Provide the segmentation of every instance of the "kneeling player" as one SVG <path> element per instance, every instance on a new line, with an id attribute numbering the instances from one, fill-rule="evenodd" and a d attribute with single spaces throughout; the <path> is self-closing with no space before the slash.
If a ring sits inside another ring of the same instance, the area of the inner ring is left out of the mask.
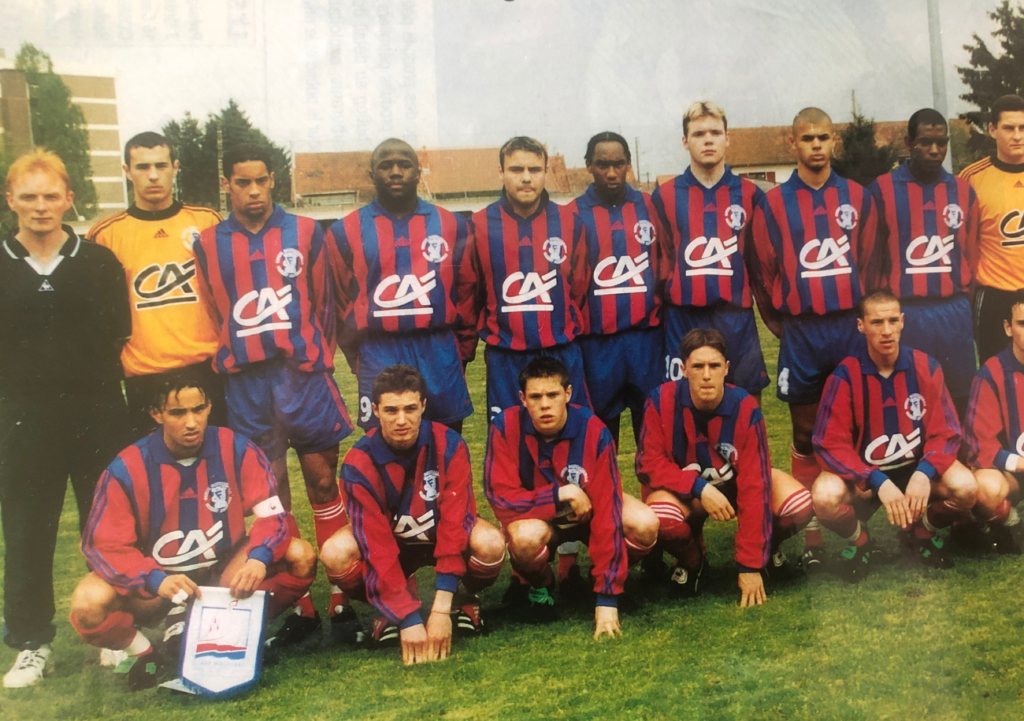
<path id="1" fill-rule="evenodd" d="M 974 476 L 956 460 L 961 438 L 960 427 L 938 362 L 924 353 L 900 345 L 903 316 L 898 299 L 888 290 L 876 290 L 863 297 L 858 304 L 858 330 L 866 337 L 866 346 L 843 361 L 827 380 L 813 435 L 815 451 L 825 470 L 817 478 L 812 489 L 815 512 L 822 524 L 852 544 L 842 553 L 841 574 L 849 581 L 859 581 L 869 571 L 873 547 L 863 526 L 881 503 L 891 524 L 900 527 L 900 551 L 923 564 L 942 568 L 953 565 L 935 532 L 969 516 L 978 492 Z"/>
<path id="2" fill-rule="evenodd" d="M 161 655 L 137 627 L 157 625 L 175 604 L 181 605 L 198 592 L 199 585 L 227 586 L 236 598 L 247 598 L 257 589 L 271 592 L 268 617 L 275 617 L 306 594 L 314 579 L 316 560 L 312 547 L 293 532 L 295 523 L 278 498 L 275 478 L 265 455 L 250 441 L 226 428 L 207 426 L 211 405 L 201 384 L 183 377 L 170 377 L 165 383 L 150 414 L 161 428 L 122 451 L 101 476 L 81 546 L 91 571 L 77 586 L 71 601 L 71 623 L 88 644 L 123 651 L 116 671 L 127 674 L 129 687 L 136 689 L 154 685 L 162 663 Z M 312 604 L 308 602 L 285 623 L 307 633 L 317 630 Z M 257 516 L 247 536 L 244 525 L 247 514 Z"/>
<path id="3" fill-rule="evenodd" d="M 360 598 L 365 587 L 365 598 L 382 615 L 374 622 L 374 637 L 378 642 L 400 638 L 403 661 L 406 665 L 446 658 L 451 650 L 453 600 L 461 578 L 466 594 L 456 610 L 457 627 L 470 635 L 483 631 L 478 593 L 496 580 L 504 560 L 504 542 L 497 528 L 477 516 L 468 449 L 460 435 L 444 425 L 423 419 L 427 390 L 425 380 L 415 368 L 397 364 L 382 371 L 373 382 L 372 409 L 381 426 L 371 430 L 347 453 L 340 473 L 352 523 L 325 543 L 321 557 L 329 576 L 342 579 L 349 594 Z M 436 592 L 427 623 L 423 622 L 413 573 L 422 566 L 435 566 Z"/>
<path id="4" fill-rule="evenodd" d="M 779 567 L 785 559 L 778 550 L 780 543 L 802 529 L 811 519 L 811 493 L 789 475 L 771 468 L 764 420 L 756 399 L 744 390 L 724 383 L 729 369 L 725 337 L 716 329 L 693 329 L 683 339 L 679 347 L 683 379 L 663 384 L 650 395 L 645 405 L 643 429 L 636 457 L 636 475 L 650 491 L 645 500 L 659 518 L 659 541 L 679 561 L 671 578 L 686 595 L 696 595 L 706 556 L 702 532 L 707 517 L 723 522 L 738 516 L 736 551 L 742 607 L 763 604 L 766 597 L 761 571 L 768 565 L 770 555 Z"/>
<path id="5" fill-rule="evenodd" d="M 621 634 L 616 599 L 622 592 L 629 565 L 648 554 L 657 539 L 657 516 L 640 501 L 622 492 L 614 442 L 606 426 L 588 409 L 568 404 L 572 394 L 568 368 L 558 359 L 542 355 L 529 362 L 519 375 L 521 407 L 509 408 L 496 417 L 490 429 L 484 471 L 484 489 L 507 540 L 513 570 L 531 586 L 512 586 L 512 599 L 519 589 L 537 616 L 551 618 L 554 612 L 553 575 L 548 559 L 552 548 L 565 541 L 587 542 L 593 564 L 594 590 L 597 594 L 594 639 Z"/>
<path id="6" fill-rule="evenodd" d="M 978 485 L 978 501 L 974 514 L 988 523 L 993 535 L 997 552 L 1021 554 L 1020 518 L 1015 507 L 1020 499 L 1020 483 L 1024 469 L 1024 289 L 1012 294 L 1004 320 L 1004 330 L 1011 340 L 1011 346 L 987 360 L 973 381 L 964 424 L 969 457 Z"/>

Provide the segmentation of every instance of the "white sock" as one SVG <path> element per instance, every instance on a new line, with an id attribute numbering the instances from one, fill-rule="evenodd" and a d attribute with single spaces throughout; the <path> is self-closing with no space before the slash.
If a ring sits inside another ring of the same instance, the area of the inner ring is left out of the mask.
<path id="1" fill-rule="evenodd" d="M 135 636 L 132 641 L 125 650 L 130 656 L 139 656 L 149 651 L 152 647 L 149 640 L 141 631 L 137 631 Z"/>
<path id="2" fill-rule="evenodd" d="M 1016 508 L 1012 506 L 1011 507 L 1006 521 L 1003 525 L 1007 527 L 1011 527 L 1019 524 L 1021 520 Z"/>

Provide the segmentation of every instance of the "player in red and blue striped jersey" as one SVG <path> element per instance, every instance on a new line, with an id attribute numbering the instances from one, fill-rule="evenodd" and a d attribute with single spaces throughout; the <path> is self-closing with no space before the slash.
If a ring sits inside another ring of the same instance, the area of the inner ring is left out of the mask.
<path id="1" fill-rule="evenodd" d="M 502 199 L 473 214 L 467 280 L 476 287 L 474 308 L 470 316 L 475 318 L 486 347 L 488 416 L 490 420 L 504 409 L 519 405 L 515 390 L 518 373 L 534 358 L 542 354 L 560 358 L 569 369 L 574 390 L 573 403 L 589 406 L 580 348 L 572 342 L 587 328 L 584 310 L 590 277 L 584 224 L 571 206 L 560 206 L 550 200 L 544 187 L 548 157 L 545 147 L 533 138 L 518 136 L 507 141 L 499 151 L 503 186 Z"/>
<path id="2" fill-rule="evenodd" d="M 805 108 L 794 117 L 792 143 L 797 161 L 797 170 L 786 182 L 766 193 L 754 211 L 753 236 L 764 285 L 770 300 L 757 306 L 769 329 L 781 339 L 778 364 L 777 397 L 789 405 L 793 430 L 791 474 L 810 490 L 820 470 L 813 453 L 812 434 L 821 393 L 828 376 L 842 360 L 864 343 L 857 331 L 855 307 L 863 292 L 863 275 L 872 256 L 877 224 L 870 196 L 860 185 L 836 175 L 830 167 L 835 138 L 832 120 L 818 108 Z M 825 544 L 815 519 L 806 529 L 803 567 L 810 573 L 820 570 Z"/>
<path id="3" fill-rule="evenodd" d="M 909 120 L 906 142 L 910 152 L 909 160 L 890 173 L 878 177 L 869 189 L 878 214 L 878 239 L 875 250 L 880 260 L 870 265 L 879 277 L 865 277 L 865 288 L 889 287 L 900 300 L 906 321 L 900 342 L 936 358 L 943 367 L 946 382 L 958 414 L 963 414 L 976 368 L 971 311 L 967 294 L 979 248 L 979 212 L 976 194 L 967 181 L 951 175 L 942 168 L 949 141 L 947 121 L 938 111 L 925 108 L 914 113 Z"/>
<path id="4" fill-rule="evenodd" d="M 900 550 L 927 566 L 948 567 L 952 564 L 935 532 L 970 517 L 978 489 L 974 477 L 956 458 L 961 442 L 961 428 L 944 382 L 941 366 L 925 353 L 900 345 L 903 316 L 898 299 L 886 288 L 869 292 L 859 301 L 857 326 L 867 342 L 860 350 L 842 361 L 826 382 L 812 440 L 820 463 L 825 468 L 813 485 L 814 509 L 820 523 L 851 543 L 842 556 L 842 574 L 850 581 L 858 581 L 869 571 L 873 548 L 864 527 L 879 505 L 884 505 L 890 524 L 900 527 Z"/>
<path id="5" fill-rule="evenodd" d="M 716 328 L 723 332 L 734 359 L 727 382 L 741 387 L 758 399 L 769 381 L 752 308 L 751 290 L 760 291 L 759 269 L 750 235 L 752 212 L 764 194 L 753 182 L 734 175 L 724 160 L 729 143 L 726 113 L 717 103 L 697 101 L 683 115 L 683 145 L 691 157 L 690 167 L 682 174 L 655 190 L 652 199 L 665 227 L 666 276 L 664 321 L 665 341 L 665 381 L 683 378 L 682 361 L 676 354 L 685 335 L 694 328 Z"/>
<path id="6" fill-rule="evenodd" d="M 1011 346 L 987 360 L 975 377 L 964 419 L 965 440 L 968 446 L 968 461 L 974 470 L 979 489 L 975 514 L 988 523 L 995 537 L 996 547 L 1000 552 L 1017 554 L 1021 553 L 1020 518 L 1015 507 L 1021 496 L 1021 480 L 1024 476 L 1024 289 L 1012 293 L 1004 320 L 1004 328 L 1011 341 Z"/>
<path id="7" fill-rule="evenodd" d="M 594 180 L 584 194 L 574 201 L 575 208 L 587 229 L 588 263 L 593 272 L 587 296 L 588 333 L 579 337 L 587 384 L 595 414 L 606 424 L 618 443 L 620 414 L 628 407 L 631 411 L 635 439 L 639 437 L 644 399 L 662 380 L 660 349 L 662 345 L 660 271 L 663 267 L 662 254 L 663 232 L 649 195 L 630 186 L 626 180 L 632 165 L 628 142 L 618 133 L 604 132 L 592 137 L 588 143 L 584 161 Z"/>
<path id="8" fill-rule="evenodd" d="M 446 658 L 450 650 L 453 609 L 459 630 L 473 635 L 483 630 L 478 593 L 495 581 L 504 562 L 504 541 L 498 529 L 477 515 L 467 443 L 454 430 L 422 418 L 428 404 L 424 377 L 411 366 L 395 365 L 380 372 L 373 385 L 373 411 L 381 424 L 359 440 L 346 456 L 340 473 L 351 519 L 350 527 L 326 543 L 321 557 L 329 576 L 339 577 L 352 592 L 363 594 L 380 614 L 373 627 L 376 641 L 400 640 L 405 664 Z M 413 572 L 424 565 L 436 568 L 436 592 L 428 620 L 424 624 Z M 455 601 L 460 580 L 466 593 Z"/>
<path id="9" fill-rule="evenodd" d="M 207 425 L 211 404 L 200 383 L 185 376 L 169 376 L 164 382 L 150 412 L 160 428 L 122 451 L 101 476 L 81 546 L 91 572 L 78 584 L 71 601 L 71 623 L 88 644 L 127 652 L 127 658 L 117 670 L 127 673 L 130 688 L 142 688 L 155 684 L 162 656 L 136 626 L 157 624 L 168 614 L 168 601 L 181 606 L 198 591 L 200 584 L 229 587 L 236 598 L 246 598 L 258 589 L 270 592 L 268 617 L 273 618 L 300 599 L 300 614 L 287 620 L 289 643 L 297 643 L 321 626 L 307 592 L 315 577 L 316 558 L 312 546 L 298 538 L 294 520 L 278 499 L 276 480 L 265 455 L 249 440 L 231 430 Z M 250 531 L 246 531 L 245 516 L 256 515 Z"/>
<path id="10" fill-rule="evenodd" d="M 220 347 L 214 357 L 215 370 L 225 375 L 229 427 L 255 441 L 271 460 L 285 509 L 292 508 L 285 457 L 289 444 L 296 450 L 313 510 L 317 547 L 348 522 L 336 480 L 339 442 L 352 432 L 352 424 L 333 376 L 334 336 L 334 311 L 327 254 L 322 232 L 315 220 L 290 214 L 271 200 L 274 178 L 265 149 L 239 144 L 224 154 L 222 183 L 230 196 L 233 212 L 227 220 L 202 232 L 195 249 L 200 294 L 220 323 Z"/>
<path id="11" fill-rule="evenodd" d="M 402 363 L 417 367 L 427 382 L 427 417 L 461 431 L 462 420 L 473 411 L 461 364 L 473 358 L 478 337 L 475 327 L 465 328 L 458 310 L 459 299 L 472 301 L 473 286 L 459 282 L 469 234 L 466 218 L 421 200 L 416 194 L 420 176 L 419 159 L 411 146 L 401 140 L 389 139 L 378 145 L 371 156 L 369 175 L 376 189 L 374 201 L 333 224 L 326 235 L 336 301 L 341 312 L 339 342 L 359 382 L 359 425 L 365 429 L 379 424 L 371 409 L 372 380 L 386 367 Z"/>
<path id="12" fill-rule="evenodd" d="M 594 639 L 620 634 L 616 597 L 622 593 L 629 565 L 649 553 L 657 539 L 658 517 L 639 500 L 622 492 L 614 442 L 608 429 L 590 410 L 570 403 L 572 391 L 567 367 L 557 358 L 542 356 L 531 361 L 519 374 L 521 407 L 508 408 L 495 418 L 490 428 L 484 470 L 484 490 L 507 541 L 513 570 L 526 584 L 513 580 L 505 596 L 506 605 L 526 606 L 538 617 L 550 619 L 556 614 L 552 592 L 554 577 L 548 561 L 551 549 L 560 542 L 575 540 L 587 543 L 593 564 L 594 590 L 597 595 Z"/>
<path id="13" fill-rule="evenodd" d="M 755 399 L 744 390 L 725 383 L 729 365 L 726 338 L 717 329 L 693 329 L 684 338 L 678 353 L 683 360 L 684 379 L 663 384 L 649 396 L 645 406 L 643 430 L 635 461 L 637 475 L 647 491 L 645 500 L 659 518 L 659 542 L 678 562 L 671 578 L 683 595 L 696 595 L 706 556 L 702 530 L 708 516 L 722 522 L 739 517 L 736 550 L 742 606 L 760 605 L 766 598 L 761 572 L 780 567 L 784 561 L 778 546 L 810 521 L 812 502 L 810 493 L 789 475 L 771 468 L 764 418 Z"/>

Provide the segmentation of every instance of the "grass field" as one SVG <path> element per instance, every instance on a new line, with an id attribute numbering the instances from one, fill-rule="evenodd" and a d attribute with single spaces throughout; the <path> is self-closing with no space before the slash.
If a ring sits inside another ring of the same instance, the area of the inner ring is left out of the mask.
<path id="1" fill-rule="evenodd" d="M 67 623 L 68 598 L 85 568 L 78 546 L 75 513 L 69 492 L 61 528 L 55 569 L 58 604 L 54 674 L 36 688 L 0 692 L 0 719 L 309 719 L 891 719 L 1020 719 L 1024 676 L 1020 558 L 958 558 L 957 567 L 946 572 L 888 565 L 855 588 L 827 576 L 771 588 L 767 606 L 741 611 L 731 557 L 734 524 L 707 524 L 711 579 L 699 599 L 681 603 L 637 584 L 634 570 L 629 587 L 631 602 L 622 615 L 624 638 L 592 642 L 593 609 L 585 608 L 566 613 L 560 622 L 544 627 L 517 625 L 492 617 L 489 637 L 454 643 L 454 657 L 442 663 L 403 669 L 397 650 L 317 650 L 290 657 L 265 671 L 260 687 L 240 699 L 213 703 L 159 689 L 129 695 L 98 661 L 97 652 L 80 641 Z M 466 425 L 481 513 L 493 520 L 479 484 L 485 438 L 482 362 L 470 365 L 469 379 L 477 412 Z M 788 468 L 789 419 L 787 409 L 774 398 L 772 385 L 764 401 L 773 458 L 779 467 Z M 312 538 L 312 519 L 295 462 L 291 482 L 303 535 Z M 626 490 L 636 494 L 632 439 L 626 431 L 619 458 Z M 894 538 L 880 513 L 870 525 L 882 546 L 893 546 Z M 484 595 L 485 608 L 497 606 L 508 581 L 507 566 L 497 584 Z M 337 376 L 347 399 L 355 400 L 355 383 L 342 361 Z M 321 573 L 313 589 L 319 609 L 326 606 L 327 586 Z M 429 605 L 433 578 L 429 571 L 420 573 L 421 590 Z M 778 344 L 763 335 L 771 377 Z M 14 652 L 2 646 L 0 664 L 5 671 L 14 660 Z M 797 557 L 800 542 L 792 539 L 784 547 Z"/>

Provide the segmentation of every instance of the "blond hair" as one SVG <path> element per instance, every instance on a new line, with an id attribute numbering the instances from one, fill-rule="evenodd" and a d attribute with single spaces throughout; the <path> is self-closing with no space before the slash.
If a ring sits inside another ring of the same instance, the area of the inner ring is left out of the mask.
<path id="1" fill-rule="evenodd" d="M 723 126 L 727 129 L 727 119 L 724 109 L 719 105 L 712 101 L 696 101 L 689 106 L 684 113 L 682 118 L 682 122 L 685 138 L 688 134 L 688 128 L 691 121 L 704 117 L 709 117 L 718 119 L 723 122 Z"/>
<path id="2" fill-rule="evenodd" d="M 42 148 L 37 148 L 33 151 L 29 151 L 18 158 L 9 168 L 6 178 L 6 192 L 11 192 L 15 181 L 32 172 L 40 171 L 52 173 L 57 176 L 64 182 L 66 190 L 70 190 L 70 180 L 64 163 L 58 155 Z"/>

